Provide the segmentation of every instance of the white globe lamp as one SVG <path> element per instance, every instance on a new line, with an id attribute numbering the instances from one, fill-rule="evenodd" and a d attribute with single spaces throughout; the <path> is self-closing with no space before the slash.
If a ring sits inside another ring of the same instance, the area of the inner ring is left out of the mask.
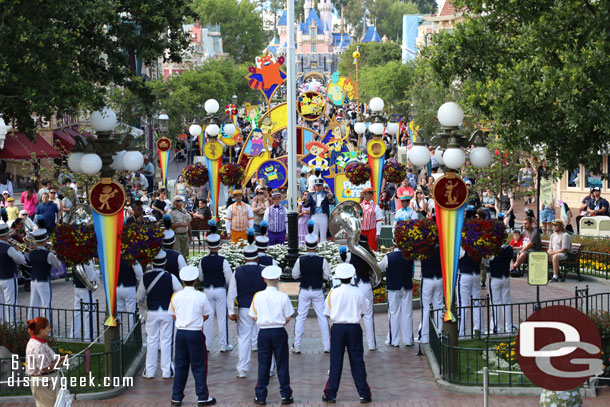
<path id="1" fill-rule="evenodd" d="M 211 137 L 215 137 L 219 135 L 220 129 L 218 125 L 214 124 L 211 124 L 206 127 L 206 133 Z"/>
<path id="2" fill-rule="evenodd" d="M 112 168 L 119 171 L 123 169 L 123 157 L 126 152 L 126 150 L 116 152 L 113 156 L 113 163 L 111 164 L 111 168 Z"/>
<path id="3" fill-rule="evenodd" d="M 101 170 L 102 166 L 102 160 L 97 154 L 93 153 L 89 153 L 83 155 L 79 163 L 81 172 L 87 175 L 93 175 L 97 173 Z"/>
<path id="4" fill-rule="evenodd" d="M 380 112 L 382 111 L 384 107 L 384 103 L 382 99 L 378 97 L 375 97 L 371 99 L 369 106 L 371 110 L 371 112 Z"/>
<path id="5" fill-rule="evenodd" d="M 416 166 L 421 167 L 425 165 L 429 162 L 431 157 L 428 149 L 423 145 L 415 145 L 408 151 L 408 159 L 412 164 Z"/>
<path id="6" fill-rule="evenodd" d="M 462 123 L 464 116 L 464 112 L 458 104 L 454 102 L 447 102 L 440 106 L 438 110 L 437 116 L 440 124 L 444 127 L 458 127 Z"/>
<path id="7" fill-rule="evenodd" d="M 366 130 L 366 124 L 363 122 L 356 122 L 354 125 L 354 131 L 358 134 L 364 134 Z"/>
<path id="8" fill-rule="evenodd" d="M 391 135 L 395 135 L 398 133 L 399 129 L 399 124 L 395 122 L 389 122 L 386 127 L 386 132 L 390 134 Z"/>
<path id="9" fill-rule="evenodd" d="M 198 124 L 192 124 L 189 128 L 189 134 L 190 132 L 191 136 L 197 137 L 202 134 L 202 129 L 200 125 Z"/>
<path id="10" fill-rule="evenodd" d="M 81 172 L 80 162 L 84 154 L 85 153 L 79 152 L 75 153 L 71 153 L 68 157 L 68 161 L 67 162 L 68 166 L 72 172 L 78 173 Z"/>
<path id="11" fill-rule="evenodd" d="M 370 129 L 373 134 L 379 136 L 383 134 L 384 129 L 384 125 L 381 123 L 373 123 L 370 125 Z"/>
<path id="12" fill-rule="evenodd" d="M 123 154 L 122 161 L 122 165 L 125 170 L 130 171 L 136 171 L 142 168 L 143 162 L 143 155 L 138 151 L 128 151 Z"/>
<path id="13" fill-rule="evenodd" d="M 236 128 L 234 124 L 232 123 L 228 123 L 223 126 L 223 131 L 227 136 L 231 136 L 235 134 L 236 130 Z"/>
<path id="14" fill-rule="evenodd" d="M 434 157 L 438 163 L 440 165 L 444 165 L 443 154 L 444 153 L 442 149 L 439 147 L 438 146 L 435 150 Z"/>
<path id="15" fill-rule="evenodd" d="M 469 155 L 472 165 L 477 168 L 484 168 L 490 165 L 492 159 L 492 155 L 488 148 L 484 147 L 476 147 L 471 150 Z"/>
<path id="16" fill-rule="evenodd" d="M 109 107 L 104 107 L 102 111 L 96 111 L 92 112 L 90 116 L 91 124 L 94 129 L 99 132 L 107 132 L 112 131 L 115 127 L 117 123 L 116 115 Z"/>
<path id="17" fill-rule="evenodd" d="M 466 158 L 464 152 L 459 148 L 448 148 L 443 154 L 444 165 L 449 168 L 454 169 L 458 169 L 462 167 L 465 163 Z"/>
<path id="18" fill-rule="evenodd" d="M 218 112 L 219 108 L 219 103 L 214 99 L 209 99 L 205 102 L 204 107 L 205 111 L 209 114 L 214 114 Z"/>

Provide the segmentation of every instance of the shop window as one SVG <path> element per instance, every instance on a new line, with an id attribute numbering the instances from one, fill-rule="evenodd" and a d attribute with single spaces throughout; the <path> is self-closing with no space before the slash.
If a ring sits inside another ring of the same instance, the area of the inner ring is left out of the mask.
<path id="1" fill-rule="evenodd" d="M 568 171 L 568 187 L 580 188 L 580 173 L 581 171 L 580 166 L 578 168 L 574 170 Z"/>
<path id="2" fill-rule="evenodd" d="M 603 174 L 603 161 L 602 156 L 600 156 L 598 165 L 594 167 L 585 169 L 585 187 L 588 188 L 596 186 L 602 188 L 603 184 L 601 175 Z"/>

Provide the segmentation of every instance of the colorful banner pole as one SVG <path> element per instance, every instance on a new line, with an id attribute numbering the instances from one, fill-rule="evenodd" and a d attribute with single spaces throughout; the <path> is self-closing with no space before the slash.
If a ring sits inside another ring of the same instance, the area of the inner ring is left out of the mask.
<path id="1" fill-rule="evenodd" d="M 222 165 L 222 155 L 223 149 L 221 144 L 213 138 L 205 146 L 203 153 L 206 159 L 206 165 L 208 169 L 209 179 L 210 193 L 212 200 L 213 216 L 218 222 L 218 212 L 220 184 L 220 177 L 219 172 Z"/>
<path id="2" fill-rule="evenodd" d="M 385 161 L 385 157 L 386 147 L 384 142 L 377 139 L 372 139 L 367 144 L 368 162 L 370 170 L 370 177 L 371 187 L 375 189 L 374 200 L 378 204 L 383 181 L 383 169 Z"/>
<path id="3" fill-rule="evenodd" d="M 104 322 L 106 326 L 117 326 L 116 317 L 116 294 L 121 253 L 121 241 L 123 226 L 123 211 L 126 195 L 121 185 L 109 178 L 103 178 L 101 182 L 94 185 L 90 193 L 90 203 L 93 209 L 94 228 L 98 244 L 97 248 L 107 304 L 108 319 Z"/>
<path id="4" fill-rule="evenodd" d="M 451 310 L 454 298 L 458 272 L 458 264 L 460 252 L 462 230 L 464 219 L 464 211 L 468 193 L 466 185 L 462 179 L 454 173 L 447 173 L 434 183 L 433 192 L 441 258 L 441 262 L 446 310 L 444 321 L 457 321 Z"/>
<path id="5" fill-rule="evenodd" d="M 167 178 L 169 162 L 169 158 L 171 147 L 171 141 L 165 137 L 161 137 L 157 142 L 157 147 L 159 159 L 159 165 L 161 172 L 162 184 L 165 189 L 167 186 Z"/>
<path id="6" fill-rule="evenodd" d="M 198 137 L 198 141 L 200 153 L 200 156 L 204 156 L 205 135 L 205 126 L 202 126 L 202 130 Z"/>

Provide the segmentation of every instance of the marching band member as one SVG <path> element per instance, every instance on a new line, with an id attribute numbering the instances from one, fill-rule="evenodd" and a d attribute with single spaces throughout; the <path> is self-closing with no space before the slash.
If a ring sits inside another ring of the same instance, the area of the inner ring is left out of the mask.
<path id="1" fill-rule="evenodd" d="M 172 230 L 165 230 L 163 237 L 163 249 L 166 253 L 166 257 L 167 261 L 165 266 L 165 270 L 171 274 L 179 278 L 179 272 L 182 268 L 188 266 L 182 253 L 173 249 L 176 240 L 175 237 L 175 232 Z"/>
<path id="2" fill-rule="evenodd" d="M 370 248 L 375 251 L 378 249 L 378 242 L 381 230 L 381 227 L 383 219 L 383 212 L 379 206 L 373 200 L 374 188 L 365 188 L 363 191 L 363 200 L 361 204 L 363 211 L 362 231 L 361 233 L 367 237 Z"/>
<path id="3" fill-rule="evenodd" d="M 315 191 L 309 194 L 307 202 L 301 205 L 310 209 L 310 213 L 315 224 L 313 233 L 319 236 L 319 242 L 325 242 L 326 240 L 328 225 L 328 219 L 330 215 L 330 204 L 336 203 L 332 193 L 328 192 L 324 192 L 324 180 L 318 177 L 315 181 Z"/>
<path id="4" fill-rule="evenodd" d="M 38 246 L 30 252 L 29 256 L 32 267 L 30 304 L 31 310 L 31 314 L 30 319 L 39 315 L 33 308 L 41 307 L 47 309 L 45 313 L 50 313 L 52 297 L 51 282 L 51 267 L 60 268 L 61 264 L 54 253 L 50 252 L 45 245 L 48 239 L 47 229 L 37 229 L 31 234 Z M 51 320 L 51 316 L 47 315 L 48 319 Z"/>
<path id="5" fill-rule="evenodd" d="M 492 257 L 489 264 L 490 283 L 489 288 L 491 300 L 493 307 L 493 318 L 491 322 L 491 328 L 493 332 L 506 333 L 512 333 L 513 329 L 510 302 L 511 304 L 510 287 L 510 264 L 513 254 L 513 248 L 509 245 L 502 245 L 500 253 L 496 256 Z M 500 316 L 503 316 L 504 329 L 500 323 Z"/>
<path id="6" fill-rule="evenodd" d="M 436 245 L 433 252 L 430 257 L 421 261 L 421 275 L 422 277 L 420 290 L 421 294 L 421 301 L 422 317 L 418 331 L 418 338 L 421 343 L 429 343 L 429 322 L 430 304 L 432 304 L 435 315 L 436 326 L 441 330 L 443 320 L 441 311 L 444 305 L 443 298 L 444 298 L 440 249 L 438 245 Z"/>
<path id="7" fill-rule="evenodd" d="M 259 257 L 258 263 L 263 266 L 268 266 L 272 265 L 277 266 L 277 262 L 270 256 L 265 253 L 267 249 L 269 244 L 269 239 L 266 235 L 268 225 L 266 220 L 262 220 L 260 228 L 262 234 L 256 237 L 256 245 L 258 249 Z"/>
<path id="8" fill-rule="evenodd" d="M 287 209 L 280 204 L 282 195 L 281 197 L 281 192 L 277 191 L 272 194 L 272 205 L 267 208 L 264 213 L 263 219 L 268 222 L 269 245 L 285 244 L 287 225 Z"/>
<path id="9" fill-rule="evenodd" d="M 249 316 L 255 321 L 259 328 L 258 339 L 259 348 L 258 353 L 258 380 L 255 389 L 255 403 L 261 405 L 266 404 L 267 392 L 273 356 L 275 358 L 283 406 L 294 402 L 290 385 L 289 368 L 288 336 L 284 326 L 290 321 L 290 317 L 294 314 L 294 309 L 287 294 L 280 292 L 277 287 L 282 271 L 278 266 L 267 266 L 262 271 L 262 276 L 267 286 L 265 290 L 255 293 L 249 311 Z"/>
<path id="10" fill-rule="evenodd" d="M 473 330 L 476 337 L 480 337 L 481 309 L 474 301 L 471 305 L 471 298 L 475 300 L 480 299 L 480 266 L 481 262 L 473 260 L 463 249 L 460 249 L 460 258 L 458 264 L 459 269 L 458 282 L 459 288 L 458 292 L 461 309 L 459 332 L 459 336 L 465 335 L 466 324 L 468 319 L 466 314 L 469 308 L 473 311 Z"/>
<path id="11" fill-rule="evenodd" d="M 206 238 L 210 254 L 201 258 L 199 265 L 199 279 L 202 281 L 204 289 L 211 306 L 211 311 L 210 316 L 204 324 L 204 330 L 208 349 L 211 343 L 214 320 L 216 314 L 220 352 L 231 351 L 234 347 L 228 342 L 227 329 L 227 288 L 232 278 L 232 270 L 226 258 L 218 254 L 221 244 L 221 238 L 216 232 L 217 230 L 216 223 L 213 219 L 210 223 L 211 232 Z"/>
<path id="12" fill-rule="evenodd" d="M 350 252 L 348 254 L 347 261 L 355 268 L 356 282 L 357 286 L 359 287 L 367 301 L 363 319 L 365 332 L 369 351 L 377 351 L 374 324 L 374 316 L 373 312 L 374 296 L 370 280 L 371 268 L 365 261 L 358 256 Z M 367 240 L 367 237 L 361 234 L 359 240 L 359 245 L 370 251 Z"/>
<path id="13" fill-rule="evenodd" d="M 163 379 L 173 377 L 172 352 L 172 343 L 174 338 L 172 317 L 168 312 L 171 298 L 175 292 L 182 290 L 182 285 L 176 277 L 163 269 L 166 262 L 166 254 L 162 249 L 153 260 L 153 268 L 145 272 L 139 285 L 137 293 L 138 302 L 142 304 L 146 297 L 147 314 L 146 323 L 147 345 L 146 366 L 142 376 L 149 379 L 154 378 L 157 368 L 157 359 L 159 347 L 161 351 L 161 367 Z"/>
<path id="14" fill-rule="evenodd" d="M 412 298 L 414 266 L 413 262 L 404 258 L 399 248 L 395 245 L 393 251 L 385 255 L 379 265 L 381 271 L 386 271 L 386 286 L 388 298 L 388 304 L 389 326 L 388 337 L 385 344 L 392 347 L 399 347 L 401 339 L 404 345 L 409 347 L 413 345 L 413 317 Z"/>
<path id="15" fill-rule="evenodd" d="M 294 343 L 292 350 L 295 353 L 301 353 L 300 347 L 302 338 L 305 330 L 305 323 L 311 303 L 316 313 L 321 334 L 322 345 L 325 353 L 330 352 L 330 332 L 327 319 L 324 314 L 324 295 L 323 290 L 324 284 L 330 279 L 330 267 L 326 259 L 318 255 L 316 251 L 318 242 L 317 236 L 312 234 L 308 234 L 305 239 L 306 241 L 307 253 L 297 259 L 292 271 L 292 276 L 295 280 L 300 279 L 300 288 L 298 296 L 298 311 L 295 323 Z"/>
<path id="16" fill-rule="evenodd" d="M 195 388 L 198 399 L 197 406 L 206 406 L 216 404 L 216 399 L 211 397 L 207 385 L 207 354 L 206 339 L 203 333 L 203 327 L 212 312 L 212 308 L 205 293 L 195 290 L 194 286 L 199 274 L 197 268 L 193 266 L 188 266 L 180 269 L 180 278 L 185 285 L 184 289 L 171 296 L 169 314 L 174 321 L 177 329 L 176 338 L 175 355 L 176 369 L 173 387 L 171 405 L 176 407 L 180 406 L 184 396 L 184 391 L 188 377 L 189 364 L 195 381 Z"/>
<path id="17" fill-rule="evenodd" d="M 252 208 L 247 204 L 242 202 L 243 196 L 243 191 L 240 189 L 236 189 L 231 193 L 235 202 L 229 206 L 226 216 L 226 229 L 229 237 L 235 245 L 240 240 L 247 240 L 247 229 L 253 228 L 253 215 Z"/>
<path id="18" fill-rule="evenodd" d="M 254 294 L 265 289 L 265 284 L 261 274 L 264 267 L 258 264 L 258 250 L 255 245 L 249 244 L 244 249 L 245 264 L 237 268 L 230 281 L 227 300 L 227 306 L 229 317 L 232 321 L 237 321 L 239 352 L 239 360 L 237 366 L 237 377 L 242 378 L 246 377 L 249 366 L 253 337 L 256 333 L 256 325 L 248 314 Z M 238 310 L 237 315 L 235 309 L 235 300 L 237 300 Z"/>
<path id="19" fill-rule="evenodd" d="M 137 297 L 137 288 L 143 276 L 143 270 L 139 262 L 132 264 L 122 258 L 121 257 L 119 268 L 119 274 L 117 282 L 117 290 L 116 294 L 117 298 L 117 312 L 124 312 L 135 313 L 136 311 Z"/>
<path id="20" fill-rule="evenodd" d="M 359 394 L 361 403 L 371 403 L 371 392 L 366 380 L 366 370 L 363 355 L 362 331 L 360 322 L 367 306 L 367 301 L 359 289 L 350 284 L 355 272 L 354 265 L 343 263 L 337 266 L 335 274 L 341 281 L 341 285 L 331 290 L 325 301 L 325 313 L 330 319 L 332 324 L 331 335 L 330 367 L 329 376 L 322 400 L 331 403 L 335 403 L 341 377 L 345 348 L 348 352 L 351 370 L 355 385 Z"/>
<path id="21" fill-rule="evenodd" d="M 72 338 L 78 338 L 91 341 L 95 340 L 95 334 L 93 310 L 94 299 L 92 290 L 88 289 L 86 284 L 81 279 L 78 274 L 73 273 L 74 295 L 74 314 L 72 332 Z M 87 280 L 93 283 L 99 282 L 100 274 L 98 269 L 96 269 L 94 260 L 90 261 L 82 265 L 86 275 Z M 117 286 L 117 311 L 120 311 L 119 306 L 119 289 Z M 134 312 L 135 310 L 135 284 L 133 290 Z M 81 327 L 81 312 L 83 325 Z M 120 270 L 119 272 L 119 282 L 120 280 Z"/>
<path id="22" fill-rule="evenodd" d="M 25 256 L 8 243 L 9 233 L 9 228 L 7 224 L 0 224 L 0 304 L 16 305 L 18 289 L 17 280 L 18 270 L 16 266 L 26 264 Z M 0 307 L 0 322 L 11 322 L 15 321 L 15 308 L 9 306 L 5 307 Z"/>
<path id="23" fill-rule="evenodd" d="M 394 219 L 393 225 L 393 229 L 395 228 L 398 221 L 409 220 L 418 220 L 419 218 L 417 213 L 410 205 L 410 201 L 412 197 L 409 191 L 405 191 L 401 196 L 399 196 L 401 207 L 396 213 Z"/>

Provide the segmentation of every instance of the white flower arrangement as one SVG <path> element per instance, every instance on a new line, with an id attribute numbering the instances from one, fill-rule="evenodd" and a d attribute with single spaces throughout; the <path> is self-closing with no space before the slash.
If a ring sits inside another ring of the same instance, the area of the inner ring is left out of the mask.
<path id="1" fill-rule="evenodd" d="M 492 342 L 487 349 L 482 351 L 482 359 L 487 362 L 487 364 L 490 370 L 496 369 L 499 370 L 504 370 L 521 371 L 517 362 L 516 356 L 510 354 L 511 350 L 504 351 L 498 351 L 497 348 L 498 344 Z M 509 362 L 506 357 L 511 358 L 512 362 Z M 500 355 L 503 353 L 504 357 Z"/>

